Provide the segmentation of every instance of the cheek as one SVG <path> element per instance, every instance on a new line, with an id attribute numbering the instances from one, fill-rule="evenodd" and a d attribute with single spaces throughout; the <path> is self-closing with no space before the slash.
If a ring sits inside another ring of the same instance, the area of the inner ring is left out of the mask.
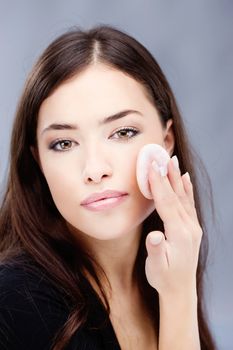
<path id="1" fill-rule="evenodd" d="M 131 151 L 133 152 L 127 154 L 127 158 L 119 157 L 117 164 L 121 166 L 118 168 L 123 170 L 121 170 L 119 179 L 124 179 L 120 183 L 123 190 L 129 191 L 130 195 L 132 199 L 131 205 L 131 209 L 134 213 L 134 218 L 140 218 L 140 221 L 144 220 L 147 216 L 151 214 L 155 208 L 154 201 L 145 197 L 141 191 L 139 185 L 137 178 L 137 164 L 138 156 L 139 152 L 143 146 L 141 146 L 136 150 Z"/>
<path id="2" fill-rule="evenodd" d="M 98 214 L 87 211 L 80 206 L 81 196 L 80 192 L 83 192 L 84 184 L 75 170 L 68 167 L 68 162 L 62 167 L 54 161 L 43 162 L 43 171 L 51 193 L 55 205 L 60 213 L 68 223 L 72 225 L 77 231 L 76 233 L 82 232 L 94 237 L 102 239 L 109 239 L 118 237 L 139 226 L 151 213 L 154 209 L 153 201 L 146 199 L 139 190 L 136 177 L 136 164 L 138 151 L 133 151 L 124 156 L 114 153 L 114 170 L 112 178 L 109 178 L 109 185 L 129 192 L 129 199 L 125 204 L 118 208 L 109 212 Z M 81 191 L 78 190 L 82 186 Z"/>
<path id="3" fill-rule="evenodd" d="M 59 211 L 67 211 L 72 205 L 77 206 L 82 199 L 81 197 L 85 187 L 84 181 L 81 177 L 81 173 L 77 173 L 77 167 L 79 167 L 77 160 L 70 159 L 64 157 L 62 160 L 55 157 L 42 157 L 41 161 L 42 169 L 55 204 Z M 121 148 L 121 152 L 112 152 L 111 165 L 112 163 L 112 178 L 107 181 L 109 186 L 112 187 L 129 192 L 132 197 L 134 204 L 134 208 L 138 214 L 143 211 L 143 207 L 147 211 L 151 206 L 151 201 L 146 199 L 141 192 L 137 181 L 136 170 L 138 154 L 142 147 L 146 143 L 144 139 L 144 142 L 136 147 L 128 148 L 124 152 Z"/>
<path id="4" fill-rule="evenodd" d="M 72 224 L 78 223 L 75 221 L 79 219 L 77 215 L 79 206 L 80 206 L 81 196 L 79 193 L 78 185 L 75 184 L 70 178 L 68 174 L 64 174 L 64 170 L 54 173 L 54 171 L 50 172 L 47 172 L 47 176 L 46 179 L 54 204 L 61 215 L 66 221 Z"/>
<path id="5" fill-rule="evenodd" d="M 61 161 L 57 162 L 56 160 L 46 159 L 42 159 L 41 166 L 42 164 L 42 170 L 47 183 L 51 193 L 53 199 L 57 207 L 61 205 L 61 203 L 66 203 L 69 198 L 69 193 L 73 193 L 75 185 L 75 178 L 74 171 L 70 168 L 69 164 L 63 162 L 63 166 L 61 166 Z M 77 182 L 77 175 L 76 180 Z"/>

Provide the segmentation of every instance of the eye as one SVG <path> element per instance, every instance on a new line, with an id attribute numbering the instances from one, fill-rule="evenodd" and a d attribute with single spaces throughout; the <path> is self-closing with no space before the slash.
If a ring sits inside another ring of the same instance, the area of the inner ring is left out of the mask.
<path id="1" fill-rule="evenodd" d="M 49 145 L 49 149 L 52 149 L 59 152 L 60 151 L 65 151 L 70 149 L 72 145 L 73 141 L 64 139 L 60 140 L 58 140 L 54 142 L 53 142 Z M 60 146 L 60 150 L 58 147 L 56 146 Z"/>
<path id="2" fill-rule="evenodd" d="M 129 135 L 130 132 L 132 136 L 130 136 L 126 137 L 128 138 L 126 139 L 131 138 L 137 135 L 139 132 L 138 130 L 132 127 L 125 127 L 123 128 L 122 128 L 118 130 L 113 134 L 116 134 L 123 135 L 123 137 L 119 137 L 120 139 L 122 138 L 126 138 L 124 137 L 128 135 L 127 134 Z"/>
<path id="3" fill-rule="evenodd" d="M 49 145 L 49 149 L 52 150 L 59 152 L 62 152 L 70 150 L 72 148 L 72 144 L 76 143 L 76 142 L 66 139 L 59 139 L 61 140 L 56 140 Z M 113 135 L 117 134 L 123 136 L 116 139 L 125 139 L 127 140 L 137 135 L 139 132 L 138 130 L 132 127 L 125 127 L 116 131 Z M 131 133 L 131 136 L 126 136 L 130 134 L 128 133 Z"/>

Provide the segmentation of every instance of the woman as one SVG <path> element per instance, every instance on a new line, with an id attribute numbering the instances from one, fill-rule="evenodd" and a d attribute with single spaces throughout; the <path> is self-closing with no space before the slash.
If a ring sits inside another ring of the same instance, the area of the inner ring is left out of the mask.
<path id="1" fill-rule="evenodd" d="M 146 48 L 125 33 L 109 26 L 98 26 L 86 31 L 74 29 L 62 35 L 49 45 L 36 64 L 28 78 L 18 108 L 12 132 L 10 170 L 6 192 L 3 200 L 0 219 L 1 249 L 1 270 L 0 331 L 1 349 L 146 349 L 150 350 L 191 349 L 215 349 L 204 310 L 203 297 L 203 275 L 207 253 L 207 239 L 193 164 L 194 158 L 173 94 L 158 64 Z M 135 170 L 139 149 L 150 142 L 164 146 L 170 157 L 167 176 L 161 177 L 151 165 L 149 177 L 153 200 L 146 199 L 139 190 Z M 110 199 L 104 201 L 104 205 L 86 204 L 89 196 L 107 190 L 120 191 L 121 201 L 110 205 Z"/>

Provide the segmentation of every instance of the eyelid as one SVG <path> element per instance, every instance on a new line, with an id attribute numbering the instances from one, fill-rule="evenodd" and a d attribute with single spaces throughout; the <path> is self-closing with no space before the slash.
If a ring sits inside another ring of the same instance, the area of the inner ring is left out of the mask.
<path id="1" fill-rule="evenodd" d="M 126 127 L 121 127 L 117 129 L 113 132 L 111 136 L 123 130 L 124 132 L 124 130 L 129 131 L 133 131 L 139 133 L 139 130 L 137 128 L 130 126 L 124 126 Z"/>
<path id="2" fill-rule="evenodd" d="M 58 145 L 56 144 L 58 144 L 65 141 L 68 141 L 72 143 L 76 143 L 77 145 L 77 142 L 67 137 L 62 137 L 54 140 L 48 145 L 49 149 L 52 150 L 59 152 L 64 152 L 70 150 L 58 150 L 54 148 Z M 111 133 L 110 137 L 115 134 L 123 130 L 130 131 L 134 131 L 135 133 L 133 136 L 125 138 L 122 138 L 122 140 L 129 140 L 134 137 L 138 135 L 140 132 L 141 131 L 137 128 L 132 126 L 122 126 Z M 121 140 L 120 136 L 118 139 Z"/>
<path id="3" fill-rule="evenodd" d="M 130 126 L 125 126 L 118 128 L 114 131 L 113 130 L 113 134 L 119 131 L 127 129 L 126 130 L 128 129 L 129 130 L 139 131 L 136 127 Z"/>
<path id="4" fill-rule="evenodd" d="M 65 150 L 60 150 L 54 148 L 60 143 L 66 141 L 68 141 L 72 143 L 78 143 L 70 139 L 66 138 L 58 138 L 60 139 L 56 139 L 50 143 L 48 147 L 50 149 L 48 150 L 53 150 L 59 152 L 65 152 Z"/>

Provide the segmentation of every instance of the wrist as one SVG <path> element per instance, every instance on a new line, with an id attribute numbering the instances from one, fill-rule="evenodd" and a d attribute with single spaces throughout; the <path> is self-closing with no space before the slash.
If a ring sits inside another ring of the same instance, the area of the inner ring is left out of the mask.
<path id="1" fill-rule="evenodd" d="M 192 288 L 191 290 L 180 291 L 172 294 L 173 293 L 162 294 L 164 295 L 159 294 L 159 303 L 162 305 L 170 305 L 168 306 L 174 305 L 178 306 L 179 305 L 191 305 L 196 306 L 198 301 L 197 293 L 196 288 Z"/>

